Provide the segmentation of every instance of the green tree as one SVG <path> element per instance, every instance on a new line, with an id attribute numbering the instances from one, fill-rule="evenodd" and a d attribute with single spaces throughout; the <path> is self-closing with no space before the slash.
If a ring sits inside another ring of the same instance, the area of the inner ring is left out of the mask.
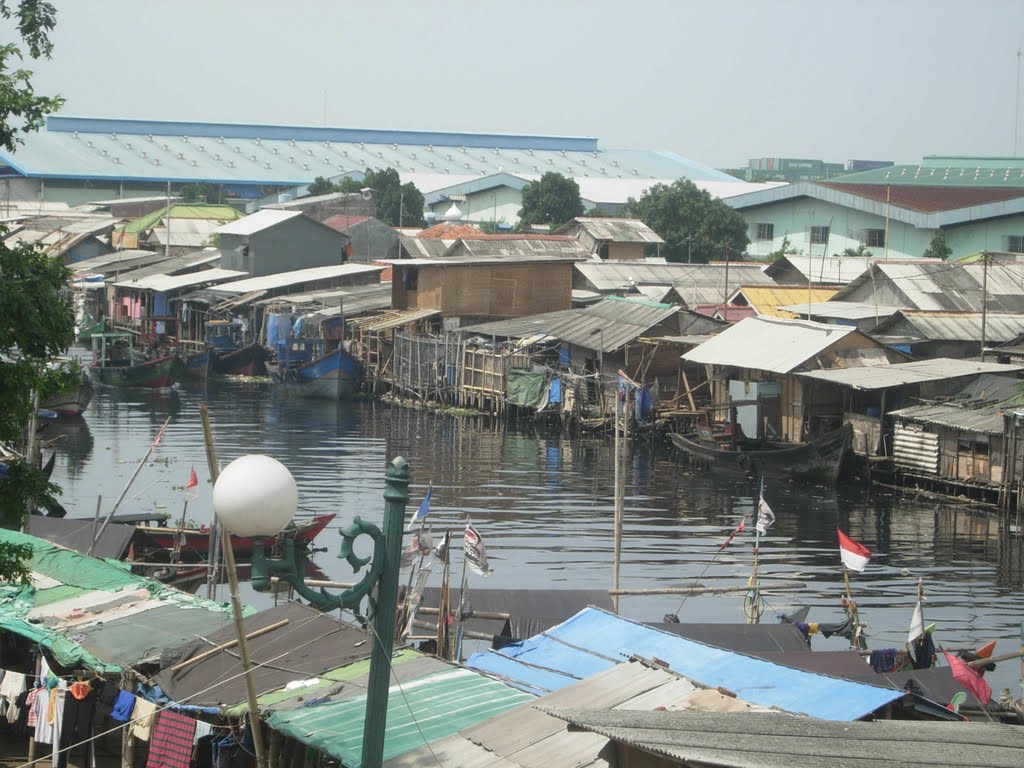
<path id="1" fill-rule="evenodd" d="M 200 182 L 183 185 L 180 192 L 183 199 L 186 203 L 199 203 L 218 204 L 222 202 L 222 191 L 220 186 L 205 182 Z"/>
<path id="2" fill-rule="evenodd" d="M 530 182 L 522 189 L 522 206 L 518 213 L 521 227 L 535 225 L 548 225 L 556 227 L 584 214 L 584 209 L 578 184 L 573 180 L 555 172 L 546 172 L 538 182 Z"/>
<path id="3" fill-rule="evenodd" d="M 933 237 L 923 254 L 925 258 L 934 258 L 946 260 L 952 256 L 953 252 L 952 248 L 947 243 L 944 230 L 940 228 Z"/>
<path id="4" fill-rule="evenodd" d="M 391 167 L 383 169 L 366 169 L 361 187 L 373 189 L 374 205 L 377 219 L 391 226 L 420 226 L 423 221 L 424 197 L 412 182 L 402 184 L 397 170 Z"/>
<path id="5" fill-rule="evenodd" d="M 321 176 L 317 176 L 307 189 L 308 196 L 316 196 L 328 194 L 336 191 L 336 185 L 326 178 Z"/>
<path id="6" fill-rule="evenodd" d="M 794 246 L 793 246 L 787 235 L 784 235 L 783 240 L 778 249 L 768 254 L 765 261 L 774 262 L 788 255 L 797 255 L 801 252 Z"/>
<path id="7" fill-rule="evenodd" d="M 594 207 L 586 211 L 583 215 L 588 218 L 614 218 L 610 213 L 598 207 Z"/>
<path id="8" fill-rule="evenodd" d="M 3 240 L 8 230 L 0 225 L 0 403 L 0 442 L 25 450 L 26 427 L 33 410 L 33 391 L 43 396 L 68 383 L 65 376 L 47 371 L 45 359 L 67 351 L 74 338 L 72 309 L 64 297 L 70 273 L 59 258 L 46 257 L 37 247 L 23 243 L 8 244 Z M 19 41 L 0 45 L 0 146 L 13 153 L 25 134 L 39 129 L 44 123 L 46 115 L 58 109 L 64 101 L 59 97 L 37 96 L 31 84 L 31 71 L 11 66 L 25 57 L 25 48 L 32 59 L 51 56 L 50 34 L 56 23 L 55 7 L 43 0 L 0 0 L 0 17 L 14 21 Z M 5 526 L 18 526 L 23 520 L 29 505 L 52 506 L 59 489 L 47 481 L 39 468 L 24 458 L 5 459 L 7 478 L 0 481 L 0 517 Z M 0 579 L 23 580 L 27 575 L 23 561 L 32 554 L 29 548 L 0 543 Z"/>
<path id="9" fill-rule="evenodd" d="M 740 213 L 686 179 L 680 179 L 670 185 L 658 184 L 648 189 L 640 199 L 629 198 L 622 214 L 639 218 L 661 236 L 666 242 L 660 249 L 668 261 L 680 262 L 691 261 L 700 263 L 721 259 L 727 253 L 731 255 L 744 252 L 749 242 L 746 221 Z"/>
<path id="10" fill-rule="evenodd" d="M 873 255 L 866 244 L 862 243 L 856 248 L 847 248 L 840 254 L 835 254 L 835 256 L 844 257 L 871 258 Z"/>

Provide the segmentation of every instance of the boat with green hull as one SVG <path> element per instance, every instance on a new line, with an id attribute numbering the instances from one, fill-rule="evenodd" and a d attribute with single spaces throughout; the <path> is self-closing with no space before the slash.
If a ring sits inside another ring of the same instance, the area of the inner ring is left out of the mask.
<path id="1" fill-rule="evenodd" d="M 96 382 L 107 386 L 147 388 L 165 388 L 171 386 L 182 377 L 184 365 L 178 355 L 173 353 L 149 358 L 142 357 L 135 351 L 133 334 L 125 332 L 107 332 L 92 335 L 93 359 L 89 369 L 91 378 Z"/>

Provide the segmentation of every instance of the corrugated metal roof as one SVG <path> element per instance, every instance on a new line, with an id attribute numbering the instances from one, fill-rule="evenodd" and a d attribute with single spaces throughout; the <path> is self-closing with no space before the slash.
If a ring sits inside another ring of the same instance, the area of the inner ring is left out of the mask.
<path id="1" fill-rule="evenodd" d="M 444 257 L 488 258 L 492 257 L 523 258 L 563 258 L 581 260 L 589 258 L 589 253 L 577 240 L 560 238 L 533 238 L 529 237 L 517 238 L 495 237 L 493 238 L 462 238 L 451 245 L 444 253 Z"/>
<path id="2" fill-rule="evenodd" d="M 394 310 L 375 316 L 352 319 L 348 322 L 353 327 L 357 327 L 364 331 L 371 332 L 377 332 L 397 327 L 422 320 L 441 315 L 441 311 L 432 309 L 409 309 L 407 310 Z"/>
<path id="3" fill-rule="evenodd" d="M 672 672 L 709 687 L 723 687 L 751 704 L 836 720 L 853 720 L 864 716 L 903 696 L 901 691 L 846 681 L 786 667 L 682 638 L 592 607 L 542 634 L 500 650 L 473 654 L 466 662 L 467 666 L 489 672 L 532 691 L 547 692 L 556 690 L 635 656 L 663 660 Z"/>
<path id="4" fill-rule="evenodd" d="M 835 300 L 820 302 L 812 302 L 810 306 L 810 314 L 814 317 L 842 320 L 863 320 L 877 317 L 881 321 L 901 309 L 900 307 L 876 305 L 869 302 L 859 302 Z M 780 310 L 791 312 L 799 316 L 806 316 L 808 312 L 808 304 L 795 303 L 779 307 Z"/>
<path id="5" fill-rule="evenodd" d="M 576 726 L 629 746 L 687 765 L 712 765 L 724 768 L 790 768 L 802 765 L 872 768 L 876 766 L 928 766 L 932 768 L 960 768 L 966 764 L 994 768 L 1017 768 L 1021 759 L 1021 736 L 1014 727 L 995 723 L 942 723 L 882 720 L 862 723 L 848 723 L 776 714 L 679 712 L 545 708 L 546 712 Z"/>
<path id="6" fill-rule="evenodd" d="M 140 278 L 130 278 L 114 283 L 115 287 L 163 292 L 205 284 L 216 284 L 235 279 L 248 274 L 240 271 L 215 268 L 177 275 L 156 274 Z"/>
<path id="7" fill-rule="evenodd" d="M 572 231 L 582 230 L 595 240 L 619 243 L 652 243 L 656 244 L 665 242 L 658 234 L 640 219 L 618 218 L 595 218 L 579 217 L 555 230 L 556 234 Z"/>
<path id="8" fill-rule="evenodd" d="M 589 307 L 541 314 L 470 326 L 462 329 L 465 333 L 514 338 L 527 338 L 546 335 L 587 349 L 612 352 L 648 332 L 654 327 L 678 315 L 679 307 L 640 300 L 609 297 Z"/>
<path id="9" fill-rule="evenodd" d="M 529 695 L 471 670 L 445 665 L 428 674 L 390 686 L 384 742 L 384 759 L 388 760 L 416 749 L 422 745 L 451 735 L 465 728 L 495 716 L 532 699 Z M 289 710 L 273 711 L 267 719 L 270 727 L 337 759 L 345 766 L 355 768 L 360 765 L 366 705 L 365 694 Z"/>
<path id="10" fill-rule="evenodd" d="M 246 635 L 286 621 L 284 625 L 248 640 L 248 651 L 253 664 L 252 678 L 257 695 L 279 690 L 296 679 L 309 679 L 370 656 L 371 646 L 366 641 L 366 631 L 358 626 L 343 623 L 315 609 L 291 601 L 251 615 L 244 620 Z M 160 670 L 154 678 L 172 700 L 187 701 L 190 705 L 231 707 L 246 700 L 246 685 L 240 660 L 235 650 L 223 649 L 174 672 L 171 667 L 205 653 L 237 637 L 235 627 L 229 626 L 202 639 L 190 638 L 182 645 L 174 646 L 169 643 L 161 655 Z"/>
<path id="11" fill-rule="evenodd" d="M 712 339 L 683 354 L 683 359 L 697 363 L 745 368 L 788 374 L 856 329 L 851 327 L 827 325 L 801 320 L 785 320 L 777 318 L 750 317 L 724 330 Z"/>
<path id="12" fill-rule="evenodd" d="M 924 185 L 876 184 L 864 183 L 847 183 L 845 177 L 835 182 L 816 182 L 822 186 L 881 202 L 885 202 L 892 206 L 923 212 L 931 212 L 955 210 L 1024 196 L 1024 189 L 985 187 L 980 188 Z"/>
<path id="13" fill-rule="evenodd" d="M 164 258 L 163 254 L 152 251 L 151 250 L 122 250 L 72 263 L 68 266 L 75 274 L 92 273 L 102 272 L 108 268 L 114 268 L 110 271 L 123 271 L 137 267 L 139 262 L 149 263 L 149 260 L 157 261 Z"/>
<path id="14" fill-rule="evenodd" d="M 982 314 L 978 312 L 948 312 L 900 310 L 872 329 L 872 335 L 881 337 L 894 336 L 927 340 L 960 341 L 982 341 Z M 988 312 L 985 318 L 985 338 L 987 342 L 998 343 L 1011 341 L 1024 332 L 1024 314 Z"/>
<path id="15" fill-rule="evenodd" d="M 400 170 L 403 182 L 414 181 L 423 193 L 458 181 L 485 177 L 508 168 L 536 174 L 552 171 L 583 181 L 589 178 L 606 179 L 628 174 L 637 180 L 654 179 L 708 181 L 741 188 L 744 183 L 710 167 L 667 151 L 600 148 L 596 138 L 424 131 L 368 130 L 313 126 L 250 125 L 49 116 L 45 129 L 27 135 L 15 153 L 1 152 L 0 157 L 30 176 L 190 181 L 257 184 L 308 184 L 319 175 L 329 178 L 354 169 L 392 167 Z"/>
<path id="16" fill-rule="evenodd" d="M 742 285 L 762 284 L 774 284 L 773 280 L 765 274 L 763 265 L 747 263 L 730 263 L 728 269 L 722 264 L 658 264 L 647 262 L 589 261 L 575 265 L 577 272 L 585 278 L 595 290 L 604 292 L 625 289 L 633 285 L 646 284 L 673 285 L 686 300 L 690 300 L 690 288 L 696 286 L 712 286 L 717 289 L 717 300 L 722 300 L 730 293 Z M 725 291 L 726 271 L 728 271 L 729 292 Z"/>
<path id="17" fill-rule="evenodd" d="M 859 390 L 875 390 L 968 376 L 976 376 L 986 373 L 999 373 L 1010 374 L 1024 370 L 1024 366 L 999 364 L 957 359 L 940 358 L 935 359 L 885 365 L 803 372 L 797 375 L 815 380 Z"/>
<path id="18" fill-rule="evenodd" d="M 129 276 L 120 281 L 115 277 L 108 278 L 108 282 L 118 284 L 122 282 L 128 283 L 155 275 L 173 275 L 215 263 L 220 261 L 221 255 L 219 250 L 204 250 L 190 252 L 179 256 L 166 257 L 161 254 L 159 259 L 150 264 L 131 271 Z"/>
<path id="19" fill-rule="evenodd" d="M 801 298 L 815 302 L 827 302 L 836 292 L 836 288 L 813 287 L 809 291 L 806 287 L 794 286 L 765 285 L 763 286 L 742 286 L 730 298 L 730 303 L 736 304 L 739 296 L 745 299 L 747 305 L 753 308 L 757 315 L 762 316 L 787 318 L 791 319 L 797 316 L 794 312 L 785 310 L 783 306 L 791 303 Z"/>
<path id="20" fill-rule="evenodd" d="M 217 233 L 244 236 L 248 236 L 273 227 L 292 219 L 303 216 L 302 211 L 293 211 L 265 208 L 247 216 L 220 227 L 216 231 Z"/>
<path id="21" fill-rule="evenodd" d="M 864 273 L 873 259 L 864 257 L 841 256 L 812 256 L 789 254 L 766 266 L 765 273 L 772 278 L 782 275 L 791 268 L 799 274 L 799 281 L 805 283 L 809 281 L 817 284 L 846 285 Z M 944 262 L 935 261 L 940 264 Z"/>
<path id="22" fill-rule="evenodd" d="M 943 404 L 914 406 L 890 412 L 890 416 L 897 420 L 950 427 L 967 431 L 993 435 L 1002 434 L 1004 430 L 1003 417 L 1004 407 L 994 406 L 971 409 Z"/>
<path id="23" fill-rule="evenodd" d="M 400 239 L 401 248 L 412 258 L 438 258 L 442 256 L 456 239 L 424 238 L 402 235 Z"/>
<path id="24" fill-rule="evenodd" d="M 600 754 L 606 740 L 584 732 L 569 732 L 562 721 L 543 712 L 537 707 L 574 707 L 646 710 L 664 706 L 667 710 L 730 711 L 752 712 L 764 710 L 718 691 L 699 688 L 688 681 L 662 669 L 647 667 L 634 660 L 614 666 L 539 699 L 533 706 L 525 704 L 461 732 L 386 762 L 387 768 L 425 768 L 436 766 L 435 754 L 443 765 L 460 766 L 475 765 L 478 750 L 483 749 L 490 758 L 482 765 L 498 765 L 555 768 L 562 766 L 582 766 L 601 761 Z"/>
<path id="25" fill-rule="evenodd" d="M 384 267 L 349 263 L 291 271 L 240 280 L 218 286 L 218 291 L 239 294 L 254 291 L 282 288 L 313 282 L 382 271 Z"/>
<path id="26" fill-rule="evenodd" d="M 841 300 L 863 286 L 866 291 L 872 285 L 879 290 L 887 282 L 899 294 L 905 297 L 905 303 L 909 309 L 931 311 L 957 311 L 978 312 L 982 311 L 982 296 L 987 297 L 986 302 L 988 312 L 1024 313 L 1024 262 L 998 262 L 990 265 L 986 279 L 984 263 L 949 263 L 936 260 L 914 261 L 875 261 L 871 273 L 864 273 L 836 294 L 834 300 Z"/>

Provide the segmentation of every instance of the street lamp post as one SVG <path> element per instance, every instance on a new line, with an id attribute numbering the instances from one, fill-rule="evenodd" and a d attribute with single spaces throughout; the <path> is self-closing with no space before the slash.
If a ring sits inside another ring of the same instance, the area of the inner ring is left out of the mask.
<path id="1" fill-rule="evenodd" d="M 408 496 L 409 470 L 404 458 L 396 457 L 387 468 L 383 530 L 357 516 L 349 527 L 341 532 L 342 542 L 339 556 L 350 564 L 355 572 L 366 569 L 360 582 L 337 595 L 312 589 L 305 584 L 305 548 L 286 538 L 282 544 L 282 558 L 268 559 L 264 553 L 263 539 L 277 534 L 292 518 L 297 497 L 292 501 L 290 513 L 272 518 L 273 529 L 269 518 L 278 508 L 277 499 L 285 494 L 268 494 L 264 476 L 271 476 L 269 461 L 288 473 L 283 466 L 266 456 L 244 456 L 225 468 L 214 490 L 214 506 L 221 524 L 240 535 L 259 536 L 254 542 L 252 560 L 252 585 L 257 592 L 270 590 L 272 575 L 292 586 L 298 594 L 321 610 L 348 609 L 369 624 L 373 635 L 364 726 L 361 765 L 365 768 L 378 768 L 382 765 L 392 653 L 394 641 L 402 528 Z M 361 536 L 368 536 L 373 545 L 372 556 L 357 557 L 353 543 Z M 259 716 L 254 691 L 250 701 L 250 718 L 254 718 L 254 735 Z M 240 654 L 244 653 L 244 631 L 239 628 Z M 228 474 L 234 466 L 243 462 L 246 470 Z M 367 598 L 367 611 L 361 612 L 362 598 Z M 257 528 L 254 517 L 267 522 Z M 229 573 L 234 571 L 232 560 L 228 565 Z M 226 477 L 231 480 L 222 487 Z"/>

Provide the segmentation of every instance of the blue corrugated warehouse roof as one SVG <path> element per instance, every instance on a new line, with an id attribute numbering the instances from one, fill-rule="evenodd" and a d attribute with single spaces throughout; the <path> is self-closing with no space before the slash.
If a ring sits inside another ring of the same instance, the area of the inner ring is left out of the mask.
<path id="1" fill-rule="evenodd" d="M 291 186 L 306 184 L 319 176 L 332 177 L 369 168 L 393 167 L 425 191 L 504 171 L 538 175 L 551 170 L 576 178 L 691 179 L 709 181 L 737 181 L 712 168 L 665 151 L 599 149 L 597 138 L 413 131 L 365 130 L 320 127 L 223 124 L 50 116 L 43 131 L 25 136 L 25 144 L 12 155 L 0 151 L 0 161 L 22 174 L 30 177 L 224 183 Z"/>
<path id="2" fill-rule="evenodd" d="M 540 694 L 556 690 L 633 657 L 656 658 L 667 663 L 674 672 L 710 687 L 722 687 L 751 703 L 824 719 L 856 720 L 902 697 L 901 691 L 849 681 L 795 669 L 696 642 L 622 618 L 600 609 L 589 607 L 568 620 L 533 638 L 493 651 L 473 654 L 465 665 L 493 675 L 528 692 Z"/>

